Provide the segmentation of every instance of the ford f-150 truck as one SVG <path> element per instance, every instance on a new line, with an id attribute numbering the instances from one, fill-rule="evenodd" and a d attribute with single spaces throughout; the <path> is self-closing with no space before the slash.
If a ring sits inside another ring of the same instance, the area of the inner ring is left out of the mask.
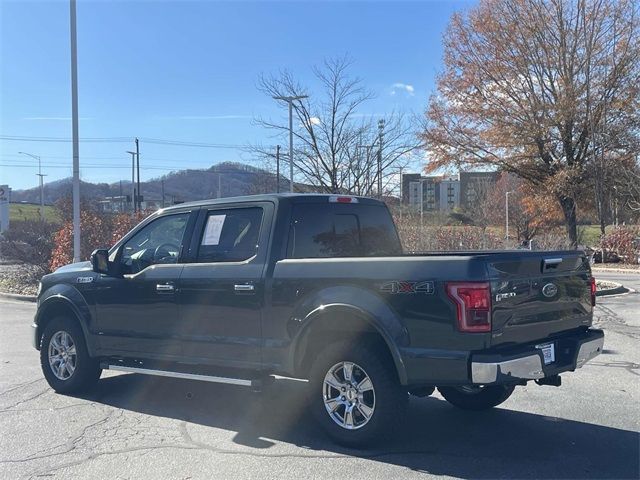
<path id="1" fill-rule="evenodd" d="M 381 437 L 397 423 L 410 395 L 427 396 L 437 387 L 445 399 L 457 407 L 476 410 L 493 407 L 508 399 L 515 387 L 533 380 L 542 385 L 560 385 L 560 373 L 576 370 L 603 350 L 604 332 L 591 328 L 596 289 L 587 258 L 581 251 L 497 251 L 404 253 L 391 216 L 383 202 L 367 198 L 333 195 L 282 194 L 242 197 L 189 203 L 162 209 L 147 218 L 111 248 L 95 250 L 90 261 L 65 266 L 42 278 L 33 328 L 33 346 L 39 350 L 44 375 L 54 391 L 71 393 L 94 385 L 103 369 L 234 384 L 258 388 L 275 375 L 308 379 L 310 409 L 329 434 L 342 443 L 360 445 Z"/>

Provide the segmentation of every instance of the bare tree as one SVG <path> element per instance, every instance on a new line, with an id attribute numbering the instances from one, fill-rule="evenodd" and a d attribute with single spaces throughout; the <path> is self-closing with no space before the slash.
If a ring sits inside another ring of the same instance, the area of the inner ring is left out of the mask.
<path id="1" fill-rule="evenodd" d="M 448 165 L 490 165 L 519 176 L 538 189 L 548 191 L 561 206 L 570 243 L 577 246 L 577 201 L 593 183 L 593 159 L 603 150 L 631 151 L 638 146 L 640 94 L 640 57 L 637 6 L 630 0 L 481 0 L 480 4 L 466 14 L 454 14 L 445 37 L 445 70 L 438 80 L 438 93 L 430 99 L 424 138 L 432 161 L 428 167 L 432 169 Z M 595 130 L 598 137 L 597 148 L 593 148 Z"/>
<path id="2" fill-rule="evenodd" d="M 627 208 L 634 212 L 640 212 L 640 164 L 636 158 L 635 162 L 619 170 L 618 174 L 619 184 L 616 188 L 616 192 Z"/>
<path id="3" fill-rule="evenodd" d="M 418 149 L 420 142 L 412 125 L 403 114 L 392 114 L 387 117 L 362 116 L 359 110 L 374 95 L 362 85 L 362 81 L 349 75 L 351 61 L 345 57 L 323 61 L 321 66 L 313 68 L 313 73 L 320 86 L 319 90 L 312 93 L 289 72 L 283 71 L 276 75 L 262 76 L 259 82 L 259 89 L 270 97 L 310 96 L 293 102 L 295 147 L 294 164 L 296 170 L 306 182 L 320 187 L 323 191 L 337 193 L 344 192 L 369 195 L 376 193 L 380 195 L 384 194 L 398 167 L 408 164 L 410 154 Z M 288 132 L 288 124 L 258 117 L 256 123 L 279 134 Z M 273 155 L 258 147 L 258 151 L 264 155 Z"/>

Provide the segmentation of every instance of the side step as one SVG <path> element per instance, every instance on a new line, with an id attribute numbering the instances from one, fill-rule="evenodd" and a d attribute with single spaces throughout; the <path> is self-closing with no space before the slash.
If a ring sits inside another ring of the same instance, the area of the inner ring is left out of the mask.
<path id="1" fill-rule="evenodd" d="M 251 387 L 256 390 L 260 390 L 264 383 L 262 379 L 256 379 L 252 380 L 248 379 L 233 378 L 187 373 L 171 371 L 144 368 L 121 365 L 115 365 L 106 363 L 102 363 L 101 368 L 110 370 L 134 373 L 157 376 L 186 379 L 200 381 L 229 384 L 243 386 Z"/>

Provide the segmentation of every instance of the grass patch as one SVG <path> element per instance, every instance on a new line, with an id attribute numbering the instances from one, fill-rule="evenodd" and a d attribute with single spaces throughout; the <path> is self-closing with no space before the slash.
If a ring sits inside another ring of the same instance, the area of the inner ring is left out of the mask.
<path id="1" fill-rule="evenodd" d="M 40 220 L 39 205 L 16 203 L 11 203 L 9 209 L 10 222 L 15 222 L 29 220 Z M 61 220 L 58 211 L 55 207 L 44 205 L 44 216 L 46 221 L 52 223 L 60 223 Z"/>
<path id="2" fill-rule="evenodd" d="M 599 225 L 579 225 L 578 230 L 579 240 L 581 244 L 593 247 L 600 243 L 600 236 L 601 234 Z M 609 232 L 612 228 L 611 226 L 607 226 L 605 231 Z"/>

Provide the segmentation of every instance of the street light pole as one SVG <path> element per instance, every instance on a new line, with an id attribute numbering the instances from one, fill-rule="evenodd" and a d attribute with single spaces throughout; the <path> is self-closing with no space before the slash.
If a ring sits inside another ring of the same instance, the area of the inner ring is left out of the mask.
<path id="1" fill-rule="evenodd" d="M 293 163 L 294 159 L 293 142 L 293 102 L 297 100 L 301 100 L 309 97 L 306 95 L 301 95 L 299 96 L 274 96 L 273 99 L 278 100 L 284 101 L 288 103 L 289 119 L 289 146 L 290 188 L 290 192 L 293 193 L 294 191 L 294 170 Z"/>
<path id="2" fill-rule="evenodd" d="M 377 165 L 377 176 L 378 186 L 377 184 L 378 192 L 378 197 L 382 200 L 382 190 L 383 186 L 382 177 L 382 164 L 383 144 L 385 121 L 383 118 L 378 121 L 378 138 L 379 146 L 378 144 Z"/>
<path id="3" fill-rule="evenodd" d="M 37 160 L 38 162 L 38 173 L 35 175 L 39 177 L 40 202 L 40 218 L 43 222 L 45 218 L 44 211 L 44 186 L 43 177 L 47 175 L 41 173 L 41 157 L 37 155 L 32 154 L 25 152 L 17 152 L 21 154 L 28 156 Z"/>
<path id="4" fill-rule="evenodd" d="M 399 207 L 400 215 L 400 219 L 402 219 L 403 212 L 403 172 L 404 168 L 405 167 L 402 166 L 398 167 L 399 173 L 399 201 L 400 209 Z"/>
<path id="5" fill-rule="evenodd" d="M 79 167 L 79 150 L 78 127 L 78 99 L 77 76 L 77 37 L 76 14 L 76 0 L 70 0 L 70 36 L 71 58 L 72 121 L 73 161 L 73 234 L 73 262 L 79 262 L 81 256 L 80 227 L 80 190 Z"/>
<path id="6" fill-rule="evenodd" d="M 421 229 L 423 225 L 424 210 L 424 206 L 423 185 L 424 185 L 422 181 L 419 182 L 420 202 L 420 219 Z M 422 236 L 422 231 L 421 233 L 421 238 Z"/>
<path id="7" fill-rule="evenodd" d="M 277 145 L 276 148 L 276 193 L 280 193 L 280 179 L 279 181 L 280 173 L 280 145 Z"/>
<path id="8" fill-rule="evenodd" d="M 370 160 L 371 150 L 375 147 L 375 143 L 371 145 L 355 145 L 356 150 L 363 149 L 366 151 L 365 162 L 366 171 L 365 176 L 365 195 L 370 196 L 373 185 L 370 176 Z"/>
<path id="9" fill-rule="evenodd" d="M 505 195 L 505 208 L 506 228 L 506 232 L 505 237 L 508 242 L 509 238 L 509 194 L 513 193 L 513 191 L 507 191 Z"/>

